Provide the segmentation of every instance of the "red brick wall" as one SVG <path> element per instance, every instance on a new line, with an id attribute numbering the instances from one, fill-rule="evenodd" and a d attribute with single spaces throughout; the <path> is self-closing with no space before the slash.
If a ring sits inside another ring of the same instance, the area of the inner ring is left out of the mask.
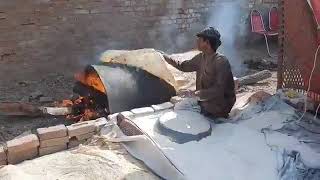
<path id="1" fill-rule="evenodd" d="M 96 62 L 100 53 L 108 49 L 132 49 L 150 47 L 165 50 L 188 49 L 193 47 L 193 38 L 184 38 L 193 35 L 196 30 L 203 28 L 202 19 L 204 13 L 208 11 L 210 7 L 214 5 L 213 0 L 94 0 L 1 0 L 0 5 L 0 94 L 4 97 L 8 94 L 14 94 L 12 88 L 18 89 L 20 94 L 26 94 L 41 85 L 53 89 L 54 95 L 64 83 L 50 77 L 66 77 L 69 81 L 72 77 L 73 73 L 86 64 Z M 51 81 L 43 85 L 46 80 Z M 26 80 L 28 86 L 24 85 Z M 11 78 L 2 78 L 6 76 Z M 20 87 L 22 81 L 23 87 Z"/>
<path id="2" fill-rule="evenodd" d="M 236 0 L 1 0 L 0 5 L 0 94 L 11 93 L 11 85 L 20 88 L 18 84 L 22 81 L 41 82 L 43 78 L 58 75 L 72 77 L 72 75 L 79 67 L 89 63 L 94 63 L 98 58 L 100 53 L 108 49 L 132 49 L 149 47 L 173 51 L 193 48 L 194 44 L 193 34 L 205 26 L 206 15 L 210 13 L 210 8 L 216 4 Z M 51 82 L 50 88 L 56 88 L 55 82 Z M 25 93 L 29 92 L 28 88 L 22 89 Z M 7 75 L 11 78 L 1 78 Z"/>
<path id="3" fill-rule="evenodd" d="M 202 14 L 207 11 L 212 6 L 214 1 L 210 0 L 184 0 L 181 6 L 174 0 L 154 0 L 150 1 L 144 0 L 23 0 L 0 1 L 0 53 L 1 61 L 10 61 L 11 59 L 24 58 L 53 57 L 60 54 L 67 55 L 68 59 L 73 58 L 80 52 L 89 56 L 95 53 L 94 47 L 98 46 L 103 49 L 112 48 L 140 48 L 146 45 L 152 46 L 152 43 L 141 39 L 148 30 L 153 30 L 161 26 L 170 26 L 172 29 L 184 32 L 191 28 L 192 25 L 199 23 Z"/>

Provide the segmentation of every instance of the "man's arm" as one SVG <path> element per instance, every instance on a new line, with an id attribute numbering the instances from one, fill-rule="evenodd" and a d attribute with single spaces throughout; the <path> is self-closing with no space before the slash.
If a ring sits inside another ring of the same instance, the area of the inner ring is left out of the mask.
<path id="1" fill-rule="evenodd" d="M 218 60 L 218 61 L 215 68 L 216 68 L 217 73 L 216 78 L 216 82 L 213 86 L 208 88 L 209 89 L 202 89 L 196 92 L 195 95 L 200 98 L 198 99 L 201 101 L 206 101 L 210 100 L 214 98 L 219 98 L 224 96 L 224 92 L 225 90 L 224 88 L 226 83 L 225 79 L 231 71 L 231 68 L 229 63 L 226 58 L 221 60 Z"/>
<path id="2" fill-rule="evenodd" d="M 190 72 L 197 71 L 199 68 L 200 63 L 202 54 L 201 53 L 197 55 L 190 60 L 187 60 L 182 62 L 178 62 L 175 60 L 169 57 L 168 55 L 164 54 L 163 55 L 163 56 L 167 63 L 168 63 L 181 71 L 186 72 Z"/>

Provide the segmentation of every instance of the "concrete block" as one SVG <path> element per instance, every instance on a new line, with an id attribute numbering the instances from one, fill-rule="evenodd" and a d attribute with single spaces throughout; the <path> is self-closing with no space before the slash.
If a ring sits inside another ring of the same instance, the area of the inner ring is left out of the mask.
<path id="1" fill-rule="evenodd" d="M 67 144 L 63 144 L 65 145 L 51 146 L 52 147 L 39 148 L 39 155 L 42 156 L 58 152 L 62 151 L 67 149 Z"/>
<path id="2" fill-rule="evenodd" d="M 34 148 L 37 148 L 39 145 L 39 140 L 37 136 L 33 134 L 18 138 L 7 142 L 7 145 L 8 153 L 19 152 Z"/>
<path id="3" fill-rule="evenodd" d="M 173 106 L 175 105 L 170 102 L 166 102 L 161 104 L 156 105 L 152 105 L 152 107 L 155 111 L 159 111 L 172 108 L 175 107 Z"/>
<path id="4" fill-rule="evenodd" d="M 83 123 L 79 123 L 73 124 L 69 126 L 67 126 L 69 137 L 77 136 L 79 135 L 86 134 L 92 132 L 94 132 L 96 128 L 94 124 L 89 122 L 81 122 Z"/>
<path id="5" fill-rule="evenodd" d="M 154 109 L 150 107 L 145 107 L 141 108 L 133 109 L 130 111 L 135 115 L 144 115 L 154 113 Z"/>
<path id="6" fill-rule="evenodd" d="M 68 143 L 69 141 L 69 137 L 67 136 L 64 137 L 51 139 L 41 141 L 40 139 L 40 148 L 42 148 L 54 146 L 59 146 L 60 144 L 60 146 Z"/>
<path id="7" fill-rule="evenodd" d="M 81 135 L 76 136 L 77 140 L 81 141 L 82 140 L 86 140 L 93 137 L 94 133 L 95 132 L 90 132 L 92 133 L 89 133 Z"/>
<path id="8" fill-rule="evenodd" d="M 65 125 L 56 125 L 58 126 L 54 126 L 46 128 L 38 128 L 37 131 L 38 135 L 40 140 L 45 140 L 57 138 L 63 137 L 67 136 L 67 129 Z"/>
<path id="9" fill-rule="evenodd" d="M 120 114 L 127 118 L 130 118 L 134 116 L 134 114 L 130 111 L 123 111 L 125 112 L 121 112 Z"/>
<path id="10" fill-rule="evenodd" d="M 2 161 L 7 160 L 7 156 L 5 150 L 5 148 L 4 147 L 0 145 L 0 161 Z"/>
<path id="11" fill-rule="evenodd" d="M 25 149 L 22 151 L 16 152 L 12 151 L 8 151 L 8 164 L 16 164 L 21 162 L 25 160 L 29 160 L 33 159 L 38 156 L 38 148 L 36 147 L 34 147 L 29 149 Z"/>

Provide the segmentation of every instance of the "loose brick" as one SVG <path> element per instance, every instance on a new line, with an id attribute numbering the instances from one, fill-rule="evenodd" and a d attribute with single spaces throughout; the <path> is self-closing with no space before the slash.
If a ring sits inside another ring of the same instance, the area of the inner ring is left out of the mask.
<path id="1" fill-rule="evenodd" d="M 52 139 L 40 141 L 40 148 L 42 148 L 54 146 L 59 146 L 60 144 L 60 146 L 68 143 L 69 141 L 69 137 L 67 136 L 65 137 L 64 137 Z"/>
<path id="2" fill-rule="evenodd" d="M 38 156 L 38 149 L 37 147 L 35 148 L 36 147 L 29 149 L 25 149 L 22 151 L 18 152 L 8 151 L 8 163 L 11 164 L 16 164 L 21 162 L 25 160 L 28 160 L 33 159 Z"/>
<path id="3" fill-rule="evenodd" d="M 4 147 L 0 145 L 0 161 L 8 160 L 7 159 L 7 157 Z"/>
<path id="4" fill-rule="evenodd" d="M 79 123 L 68 126 L 67 126 L 69 137 L 77 136 L 79 135 L 86 134 L 92 132 L 94 132 L 96 127 L 95 126 L 93 123 L 87 122 L 82 122 L 84 123 Z"/>
<path id="5" fill-rule="evenodd" d="M 37 131 L 38 135 L 40 140 L 44 140 L 58 138 L 67 136 L 67 129 L 65 125 L 56 125 L 58 126 L 54 126 L 46 128 L 38 128 Z"/>
<path id="6" fill-rule="evenodd" d="M 130 118 L 134 116 L 134 114 L 130 111 L 126 111 L 119 113 L 125 117 Z"/>
<path id="7" fill-rule="evenodd" d="M 58 152 L 62 151 L 67 149 L 67 144 L 63 144 L 65 145 L 51 146 L 52 147 L 39 148 L 39 155 L 42 156 Z"/>
<path id="8" fill-rule="evenodd" d="M 150 107 L 146 107 L 142 108 L 132 109 L 131 112 L 136 115 L 142 115 L 154 113 L 154 109 Z"/>
<path id="9" fill-rule="evenodd" d="M 155 111 L 159 111 L 172 108 L 175 106 L 170 102 L 166 102 L 161 104 L 156 105 L 152 105 L 152 107 Z"/>
<path id="10" fill-rule="evenodd" d="M 7 142 L 8 153 L 13 152 L 19 152 L 34 148 L 37 148 L 39 145 L 39 140 L 37 136 L 33 134 L 18 138 Z"/>

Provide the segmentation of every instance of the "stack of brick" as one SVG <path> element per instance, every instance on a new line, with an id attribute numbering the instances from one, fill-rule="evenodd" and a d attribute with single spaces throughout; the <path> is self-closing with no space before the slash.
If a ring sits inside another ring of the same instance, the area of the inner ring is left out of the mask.
<path id="1" fill-rule="evenodd" d="M 69 137 L 69 141 L 68 148 L 72 148 L 77 146 L 85 142 L 92 137 L 95 133 L 97 128 L 95 123 L 89 122 L 83 122 L 81 123 L 73 124 L 69 126 L 67 126 Z"/>
<path id="2" fill-rule="evenodd" d="M 67 148 L 67 145 L 69 141 L 69 138 L 67 133 L 67 129 L 65 125 L 56 125 L 58 126 L 54 126 L 46 128 L 41 128 L 37 129 L 38 136 L 40 140 L 39 156 L 40 155 L 41 156 L 54 153 L 57 152 L 68 149 Z"/>
<path id="3" fill-rule="evenodd" d="M 22 161 L 32 159 L 38 156 L 38 154 L 39 140 L 37 136 L 33 134 L 19 138 L 9 141 L 6 143 L 8 152 L 7 155 L 7 159 L 9 164 L 16 164 L 22 162 Z"/>
<path id="4" fill-rule="evenodd" d="M 0 167 L 2 165 L 6 165 L 7 163 L 7 156 L 4 148 L 1 144 L 0 146 Z"/>
<path id="5" fill-rule="evenodd" d="M 160 111 L 161 111 L 169 109 L 174 108 L 174 104 L 170 102 L 166 102 L 161 104 L 155 105 L 150 106 L 153 108 L 155 112 Z"/>
<path id="6" fill-rule="evenodd" d="M 106 118 L 102 117 L 103 118 L 99 118 L 95 120 L 89 121 L 95 125 L 95 131 L 98 135 L 99 133 L 104 126 L 108 124 L 108 122 Z"/>
<path id="7" fill-rule="evenodd" d="M 139 116 L 148 115 L 154 113 L 154 109 L 150 107 L 142 107 L 144 108 L 140 108 L 132 109 L 131 111 L 135 116 Z"/>

